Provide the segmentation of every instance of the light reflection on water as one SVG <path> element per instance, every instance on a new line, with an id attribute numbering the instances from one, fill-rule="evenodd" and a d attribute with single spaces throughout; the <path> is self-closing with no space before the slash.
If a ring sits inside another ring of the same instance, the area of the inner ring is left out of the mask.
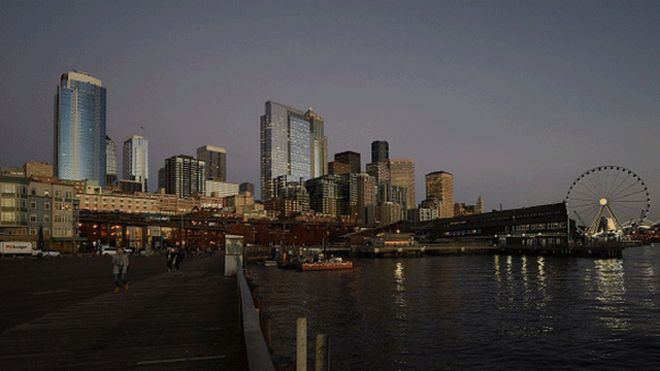
<path id="1" fill-rule="evenodd" d="M 273 317 L 273 340 L 276 354 L 293 357 L 295 348 L 295 317 L 308 316 L 310 338 L 319 333 L 327 333 L 331 340 L 333 369 L 382 370 L 401 369 L 512 368 L 517 369 L 569 367 L 594 368 L 648 368 L 652 364 L 660 364 L 660 352 L 657 346 L 660 336 L 660 323 L 657 312 L 660 302 L 656 295 L 660 282 L 657 268 L 660 264 L 660 249 L 641 248 L 627 250 L 624 259 L 596 260 L 533 256 L 447 256 L 412 259 L 354 259 L 355 271 L 302 273 L 262 267 L 254 267 L 266 311 Z"/>

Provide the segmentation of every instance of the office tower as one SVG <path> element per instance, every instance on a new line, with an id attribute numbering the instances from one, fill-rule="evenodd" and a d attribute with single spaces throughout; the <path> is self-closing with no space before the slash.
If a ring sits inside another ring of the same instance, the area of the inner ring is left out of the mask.
<path id="1" fill-rule="evenodd" d="M 366 165 L 366 173 L 374 177 L 377 183 L 387 183 L 391 181 L 391 177 L 390 164 L 389 160 L 379 161 L 374 163 L 370 163 Z"/>
<path id="2" fill-rule="evenodd" d="M 377 211 L 377 218 L 381 226 L 382 225 L 388 225 L 403 220 L 402 213 L 402 209 L 401 205 L 393 202 L 385 202 L 378 205 L 376 209 Z"/>
<path id="3" fill-rule="evenodd" d="M 341 163 L 342 162 L 333 161 L 328 164 L 328 170 L 330 175 L 339 175 L 351 173 L 351 168 L 349 164 Z"/>
<path id="4" fill-rule="evenodd" d="M 118 160 L 116 143 L 108 136 L 106 136 L 106 185 L 113 185 L 117 184 L 118 178 Z"/>
<path id="5" fill-rule="evenodd" d="M 239 193 L 244 193 L 248 192 L 252 195 L 254 195 L 254 184 L 253 184 L 249 182 L 244 182 L 239 185 Z"/>
<path id="6" fill-rule="evenodd" d="M 123 155 L 123 179 L 136 181 L 142 184 L 142 192 L 148 192 L 149 167 L 149 159 L 148 140 L 147 140 L 141 136 L 133 135 L 124 142 Z"/>
<path id="7" fill-rule="evenodd" d="M 291 181 L 289 176 L 283 175 L 272 180 L 273 189 L 274 193 L 273 197 L 266 202 L 266 209 L 271 210 L 276 210 L 281 217 L 287 217 L 307 212 L 310 210 L 310 198 L 304 183 L 299 177 L 297 181 Z"/>
<path id="8" fill-rule="evenodd" d="M 55 129 L 54 162 L 57 176 L 61 179 L 70 180 L 88 180 L 97 182 L 101 185 L 105 185 L 106 171 L 106 90 L 102 85 L 102 81 L 84 72 L 71 71 L 61 75 L 60 81 L 55 100 Z"/>
<path id="9" fill-rule="evenodd" d="M 475 204 L 475 213 L 478 214 L 484 213 L 484 202 L 482 196 L 480 195 L 477 200 Z"/>
<path id="10" fill-rule="evenodd" d="M 350 173 L 361 173 L 361 162 L 360 153 L 349 151 L 343 151 L 345 152 L 338 153 L 334 155 L 335 162 L 340 163 L 346 164 L 350 165 Z"/>
<path id="11" fill-rule="evenodd" d="M 310 209 L 323 214 L 337 216 L 338 214 L 339 193 L 338 188 L 340 177 L 335 175 L 327 175 L 325 176 L 319 177 L 306 181 L 305 186 L 310 199 Z"/>
<path id="12" fill-rule="evenodd" d="M 165 167 L 163 167 L 158 170 L 158 185 L 159 193 L 161 189 L 165 190 L 166 188 L 167 180 Z"/>
<path id="13" fill-rule="evenodd" d="M 402 212 L 402 218 L 405 217 L 407 209 L 414 208 L 414 204 L 411 208 L 408 203 L 408 187 L 397 186 L 390 183 L 377 183 L 377 199 L 378 203 L 392 202 L 400 205 Z"/>
<path id="14" fill-rule="evenodd" d="M 327 138 L 324 134 L 324 121 L 322 117 L 314 112 L 311 106 L 304 115 L 305 120 L 309 122 L 310 128 L 310 150 L 311 178 L 316 178 L 328 174 L 327 163 Z"/>
<path id="15" fill-rule="evenodd" d="M 226 161 L 226 151 L 223 147 L 219 147 L 210 145 L 206 145 L 201 147 L 197 148 L 197 159 L 205 162 L 206 166 L 206 174 L 207 180 L 211 180 L 225 182 L 227 174 Z"/>
<path id="16" fill-rule="evenodd" d="M 375 178 L 365 173 L 359 173 L 357 176 L 357 203 L 358 223 L 361 224 L 372 225 L 375 221 L 376 190 L 376 182 Z"/>
<path id="17" fill-rule="evenodd" d="M 176 194 L 179 198 L 188 197 L 197 194 L 204 194 L 206 177 L 205 164 L 204 162 L 187 155 L 176 155 L 165 160 L 165 184 L 166 193 L 171 194 Z"/>
<path id="18" fill-rule="evenodd" d="M 410 208 L 415 208 L 416 203 L 415 184 L 415 168 L 414 161 L 410 159 L 390 159 L 390 167 L 391 185 L 407 188 L 407 201 L 405 207 Z"/>
<path id="19" fill-rule="evenodd" d="M 376 163 L 380 161 L 384 161 L 389 159 L 389 145 L 387 141 L 373 141 L 371 145 L 371 162 Z"/>
<path id="20" fill-rule="evenodd" d="M 357 204 L 358 202 L 358 173 L 347 173 L 339 176 L 338 179 L 338 214 L 341 215 L 350 217 L 351 222 L 357 222 L 358 214 Z"/>
<path id="21" fill-rule="evenodd" d="M 323 120 L 311 110 L 306 114 L 299 110 L 270 101 L 266 101 L 265 106 L 265 113 L 260 119 L 261 175 L 261 194 L 262 200 L 268 200 L 274 196 L 273 179 L 285 175 L 292 180 L 306 180 L 312 178 L 314 173 L 325 174 L 326 151 L 325 146 L 326 140 L 323 134 Z"/>
<path id="22" fill-rule="evenodd" d="M 228 197 L 240 194 L 239 193 L 239 186 L 238 184 L 219 181 L 213 180 L 205 180 L 205 196 L 222 197 Z"/>
<path id="23" fill-rule="evenodd" d="M 426 195 L 427 199 L 432 197 L 439 201 L 441 205 L 439 218 L 454 217 L 454 199 L 453 190 L 454 184 L 453 176 L 451 173 L 443 171 L 435 171 L 437 172 L 432 172 L 426 175 Z"/>

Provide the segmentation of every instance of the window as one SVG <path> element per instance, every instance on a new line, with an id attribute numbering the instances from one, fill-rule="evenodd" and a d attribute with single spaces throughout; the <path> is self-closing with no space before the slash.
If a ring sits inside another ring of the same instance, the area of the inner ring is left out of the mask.
<path id="1" fill-rule="evenodd" d="M 31 201 L 30 204 L 30 208 L 32 209 L 36 209 L 37 207 L 36 203 L 35 201 Z"/>
<path id="2" fill-rule="evenodd" d="M 31 228 L 30 231 L 30 235 L 35 236 L 37 235 L 37 230 L 33 228 Z"/>
<path id="3" fill-rule="evenodd" d="M 4 212 L 0 213 L 0 222 L 8 222 L 12 223 L 16 221 L 16 214 L 12 212 Z"/>
<path id="4" fill-rule="evenodd" d="M 50 223 L 51 219 L 49 215 L 44 215 L 43 218 L 43 222 L 46 223 Z"/>
<path id="5" fill-rule="evenodd" d="M 31 214 L 29 218 L 30 222 L 37 222 L 37 215 L 33 214 Z"/>
<path id="6" fill-rule="evenodd" d="M 44 205 L 44 209 L 46 210 L 50 210 L 50 204 L 49 202 L 45 202 Z"/>

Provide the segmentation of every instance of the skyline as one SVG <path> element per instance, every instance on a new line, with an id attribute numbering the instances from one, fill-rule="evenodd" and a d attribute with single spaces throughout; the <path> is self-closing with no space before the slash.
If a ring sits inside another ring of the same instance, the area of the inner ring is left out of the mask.
<path id="1" fill-rule="evenodd" d="M 660 12 L 659 4 L 639 2 L 629 6 L 557 3 L 534 6 L 507 3 L 442 6 L 420 3 L 407 9 L 386 3 L 385 10 L 365 5 L 335 6 L 333 12 L 325 13 L 323 4 L 314 9 L 287 5 L 271 10 L 206 4 L 190 9 L 152 3 L 129 5 L 78 4 L 85 25 L 89 23 L 90 34 L 77 35 L 57 16 L 68 7 L 54 4 L 5 3 L 0 20 L 0 42 L 17 53 L 0 58 L 0 71 L 7 88 L 0 94 L 2 166 L 17 166 L 31 159 L 53 162 L 53 98 L 59 75 L 71 69 L 86 71 L 102 80 L 107 92 L 107 134 L 118 143 L 145 128 L 144 137 L 151 142 L 149 168 L 160 169 L 166 158 L 182 153 L 195 156 L 195 148 L 208 143 L 226 148 L 230 182 L 259 184 L 259 118 L 267 99 L 300 108 L 312 107 L 325 119 L 329 161 L 337 151 L 357 151 L 367 163 L 372 140 L 388 140 L 392 159 L 403 157 L 415 159 L 417 195 L 424 194 L 423 176 L 442 169 L 455 175 L 456 202 L 471 202 L 482 194 L 489 210 L 502 204 L 507 208 L 561 201 L 575 178 L 592 167 L 612 164 L 627 167 L 646 180 L 653 200 L 660 200 L 657 143 L 660 132 L 660 91 L 659 50 L 653 48 L 660 34 L 652 22 Z M 273 31 L 271 22 L 260 23 L 270 11 L 278 19 L 294 10 L 306 33 L 284 23 Z M 76 37 L 61 48 L 55 38 Z M 652 206 L 651 219 L 658 220 L 658 207 Z M 150 189 L 155 189 L 156 175 L 151 171 Z M 315 24 L 325 32 L 307 26 Z"/>

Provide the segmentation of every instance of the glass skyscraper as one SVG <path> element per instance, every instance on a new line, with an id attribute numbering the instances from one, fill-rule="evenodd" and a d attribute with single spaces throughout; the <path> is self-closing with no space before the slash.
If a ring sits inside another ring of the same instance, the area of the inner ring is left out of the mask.
<path id="1" fill-rule="evenodd" d="M 129 180 L 137 181 L 142 184 L 141 189 L 142 192 L 148 192 L 149 166 L 149 159 L 148 140 L 147 140 L 141 136 L 133 135 L 124 142 L 123 157 L 123 178 Z"/>
<path id="2" fill-rule="evenodd" d="M 261 118 L 260 132 L 261 146 L 261 200 L 269 200 L 275 196 L 273 179 L 285 175 L 290 179 L 296 181 L 309 179 L 327 174 L 327 140 L 323 133 L 323 119 L 314 113 L 311 109 L 304 113 L 300 110 L 279 104 L 268 100 L 265 104 L 265 113 Z"/>
<path id="3" fill-rule="evenodd" d="M 113 185 L 117 183 L 118 179 L 118 160 L 116 144 L 110 137 L 106 136 L 106 185 Z"/>
<path id="4" fill-rule="evenodd" d="M 96 181 L 101 185 L 105 185 L 106 177 L 106 90 L 102 85 L 102 81 L 84 72 L 73 71 L 62 74 L 56 95 L 55 108 L 55 148 L 54 160 L 57 176 L 62 179 L 73 180 L 87 180 Z"/>

